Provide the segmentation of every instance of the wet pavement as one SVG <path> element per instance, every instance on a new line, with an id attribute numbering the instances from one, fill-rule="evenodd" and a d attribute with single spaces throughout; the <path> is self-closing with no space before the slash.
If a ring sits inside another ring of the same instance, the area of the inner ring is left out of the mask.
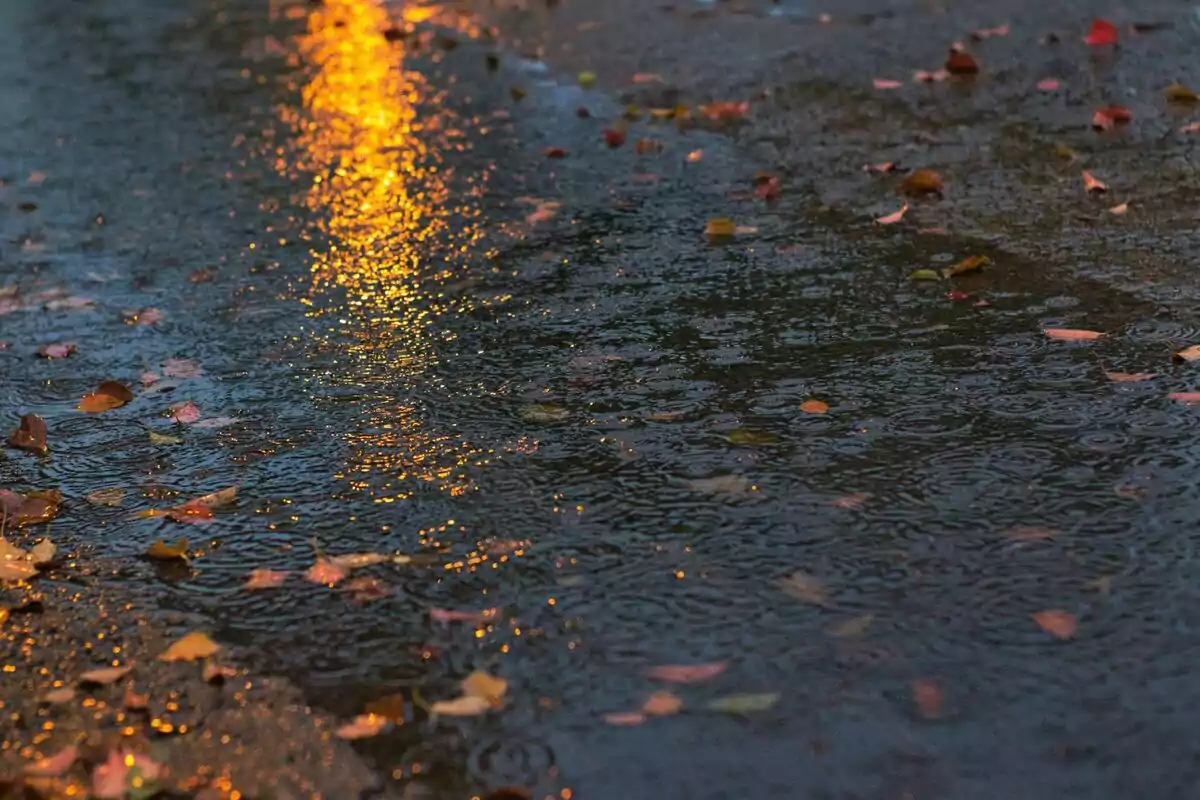
<path id="1" fill-rule="evenodd" d="M 45 616 L 12 614 L 0 652 L 20 677 L 0 697 L 59 736 L 14 729 L 3 739 L 26 760 L 96 733 L 85 705 L 30 706 L 29 696 L 96 664 L 94 651 L 70 661 L 54 627 L 82 640 L 102 631 L 77 606 L 115 602 L 146 653 L 187 630 L 208 630 L 247 679 L 269 674 L 279 696 L 305 695 L 269 729 L 273 695 L 242 705 L 263 742 L 301 741 L 297 783 L 328 797 L 354 797 L 377 777 L 398 797 L 944 798 L 1186 796 L 1197 779 L 1192 666 L 1198 651 L 1196 408 L 1169 395 L 1197 390 L 1195 367 L 1171 354 L 1197 342 L 1197 133 L 1182 133 L 1200 108 L 1163 97 L 1171 82 L 1200 86 L 1194 63 L 1200 20 L 1189 3 L 1149 2 L 1124 12 L 1092 3 L 711 3 L 376 3 L 369 0 L 93 4 L 56 0 L 3 7 L 0 286 L 0 396 L 8 424 L 30 411 L 47 420 L 49 456 L 8 450 L 0 465 L 5 488 L 61 490 L 58 518 L 9 535 L 24 548 L 48 534 L 67 556 L 2 603 L 44 591 Z M 475 669 L 506 679 L 503 703 L 471 717 L 429 713 Z M 305 580 L 315 558 L 360 552 L 388 557 L 335 582 Z M 979 61 L 977 77 L 918 83 L 912 72 L 938 69 L 957 40 Z M 351 746 L 330 735 L 331 723 L 387 706 L 390 724 Z M 93 415 L 74 407 L 104 379 L 133 387 L 131 403 Z M 145 515 L 235 484 L 239 500 L 201 514 Z M 941 194 L 904 199 L 899 184 L 922 167 L 941 174 Z M 168 765 L 188 734 L 158 727 L 143 734 Z M 184 536 L 191 562 L 146 560 L 150 544 Z M 1117 47 L 1080 42 L 1096 16 L 1117 23 Z M 1093 112 L 1113 103 L 1130 109 L 1130 122 L 1096 131 Z M 252 767 L 243 780 L 206 788 L 267 798 Z M 290 571 L 276 588 L 245 590 L 252 569 Z M 939 272 L 979 255 L 984 269 L 945 279 Z M 1093 341 L 1061 341 L 1044 329 L 1096 331 Z M 741 227 L 731 238 L 704 235 L 715 217 Z M 194 672 L 177 677 L 186 696 L 210 691 Z M 38 347 L 73 342 L 67 358 L 37 358 Z M 1010 32 L 974 42 L 969 33 L 1008 22 Z M 234 774 L 215 747 L 211 775 Z M 1085 192 L 1085 169 L 1110 190 Z M 876 223 L 909 203 L 900 223 Z"/>

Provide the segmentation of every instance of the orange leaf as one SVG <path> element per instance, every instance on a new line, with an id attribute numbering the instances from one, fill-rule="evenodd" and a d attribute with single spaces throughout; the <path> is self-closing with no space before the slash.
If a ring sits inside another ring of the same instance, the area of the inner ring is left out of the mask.
<path id="1" fill-rule="evenodd" d="M 919 714 L 926 719 L 934 719 L 941 715 L 943 700 L 941 691 L 936 682 L 923 679 L 914 681 L 912 685 L 913 699 Z"/>
<path id="2" fill-rule="evenodd" d="M 23 770 L 24 774 L 34 777 L 58 777 L 63 775 L 71 766 L 78 757 L 79 751 L 75 745 L 65 747 L 54 755 L 46 757 L 25 766 Z"/>
<path id="3" fill-rule="evenodd" d="M 814 399 L 810 399 L 803 402 L 799 407 L 802 412 L 813 414 L 824 414 L 829 411 L 829 407 L 825 402 Z"/>
<path id="4" fill-rule="evenodd" d="M 1126 123 L 1132 120 L 1132 113 L 1125 107 L 1115 105 L 1112 105 L 1096 110 L 1092 120 L 1092 126 L 1097 129 L 1104 130 L 1112 129 L 1118 123 Z"/>
<path id="5" fill-rule="evenodd" d="M 1104 333 L 1089 330 L 1071 329 L 1047 328 L 1042 331 L 1048 338 L 1064 341 L 1092 341 L 1097 340 L 1103 337 Z"/>
<path id="6" fill-rule="evenodd" d="M 1129 208 L 1128 202 L 1119 204 L 1108 209 L 1109 214 L 1118 215 L 1118 216 L 1126 214 Z"/>
<path id="7" fill-rule="evenodd" d="M 1085 192 L 1103 193 L 1108 191 L 1108 186 L 1104 183 L 1092 176 L 1088 171 L 1084 170 L 1082 173 L 1082 177 L 1084 184 Z"/>
<path id="8" fill-rule="evenodd" d="M 83 397 L 76 409 L 90 413 L 98 413 L 125 405 L 133 399 L 133 394 L 127 387 L 117 381 L 104 381 L 99 386 L 96 391 Z"/>
<path id="9" fill-rule="evenodd" d="M 337 565 L 331 560 L 322 556 L 317 558 L 313 565 L 307 570 L 304 577 L 309 581 L 320 584 L 333 585 L 346 577 L 347 571 Z"/>
<path id="10" fill-rule="evenodd" d="M 86 671 L 80 675 L 79 680 L 80 684 L 86 684 L 107 685 L 116 682 L 132 671 L 133 667 L 128 666 L 100 668 Z"/>
<path id="11" fill-rule="evenodd" d="M 1148 381 L 1158 376 L 1154 373 L 1134 373 L 1107 371 L 1104 373 L 1106 378 L 1114 382 L 1123 383 L 1130 383 Z"/>
<path id="12" fill-rule="evenodd" d="M 693 665 L 666 665 L 654 667 L 647 671 L 647 676 L 652 679 L 672 683 L 681 683 L 686 684 L 695 683 L 710 679 L 724 672 L 728 662 L 723 661 Z"/>
<path id="13" fill-rule="evenodd" d="M 644 714 L 636 712 L 609 712 L 604 715 L 604 719 L 607 724 L 618 726 L 630 726 L 639 725 L 645 722 L 646 718 Z"/>
<path id="14" fill-rule="evenodd" d="M 277 587 L 285 581 L 289 574 L 287 571 L 278 571 L 266 568 L 252 570 L 242 588 L 246 590 L 258 590 Z"/>
<path id="15" fill-rule="evenodd" d="M 1112 23 L 1104 19 L 1097 19 L 1093 21 L 1090 31 L 1083 39 L 1086 44 L 1096 46 L 1116 44 L 1118 39 L 1118 28 Z"/>
<path id="16" fill-rule="evenodd" d="M 942 192 L 943 182 L 941 177 L 936 171 L 928 169 L 918 169 L 905 178 L 900 185 L 900 191 L 906 195 L 917 196 Z"/>
<path id="17" fill-rule="evenodd" d="M 172 644 L 157 658 L 162 661 L 193 661 L 210 657 L 222 648 L 203 632 L 190 632 Z"/>
<path id="18" fill-rule="evenodd" d="M 149 546 L 145 554 L 148 558 L 158 560 L 179 560 L 188 561 L 188 556 L 187 549 L 188 543 L 188 539 L 182 538 L 172 545 L 167 544 L 164 540 L 158 540 Z"/>
<path id="19" fill-rule="evenodd" d="M 1172 355 L 1174 360 L 1180 362 L 1188 362 L 1200 360 L 1200 345 L 1193 345 L 1176 352 Z"/>
<path id="20" fill-rule="evenodd" d="M 663 716 L 676 714 L 681 709 L 683 704 L 681 699 L 673 693 L 668 691 L 659 691 L 651 694 L 644 702 L 641 709 L 644 714 L 651 716 Z"/>
<path id="21" fill-rule="evenodd" d="M 749 106 L 749 101 L 722 101 L 700 106 L 698 110 L 704 116 L 714 120 L 725 121 L 739 119 L 747 113 Z"/>
<path id="22" fill-rule="evenodd" d="M 899 210 L 890 214 L 875 219 L 875 224 L 885 225 L 889 225 L 897 223 L 901 221 L 909 208 L 908 204 L 904 204 Z"/>
<path id="23" fill-rule="evenodd" d="M 500 611 L 496 608 L 491 608 L 480 611 L 431 608 L 429 612 L 430 618 L 435 621 L 444 623 L 457 622 L 465 622 L 475 624 L 483 624 L 495 619 Z"/>
<path id="24" fill-rule="evenodd" d="M 1046 632 L 1060 639 L 1071 639 L 1075 634 L 1077 626 L 1075 616 L 1069 612 L 1062 610 L 1054 609 L 1034 613 L 1032 617 L 1036 624 Z"/>
<path id="25" fill-rule="evenodd" d="M 879 162 L 877 163 L 865 164 L 862 168 L 864 171 L 870 174 L 881 174 L 890 172 L 895 169 L 895 162 Z"/>
<path id="26" fill-rule="evenodd" d="M 731 219 L 727 218 L 715 218 L 708 220 L 704 233 L 710 238 L 720 238 L 731 237 L 736 233 L 737 227 Z"/>

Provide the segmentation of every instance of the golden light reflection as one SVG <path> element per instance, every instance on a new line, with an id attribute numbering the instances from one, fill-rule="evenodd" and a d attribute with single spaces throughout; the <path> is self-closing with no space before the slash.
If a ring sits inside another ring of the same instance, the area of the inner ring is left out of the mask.
<path id="1" fill-rule="evenodd" d="M 395 20 L 376 0 L 328 0 L 308 12 L 306 30 L 295 43 L 308 73 L 300 109 L 284 109 L 283 118 L 297 134 L 295 160 L 281 160 L 280 169 L 312 179 L 304 202 L 316 218 L 308 303 L 321 350 L 335 355 L 335 367 L 323 378 L 329 385 L 358 388 L 354 400 L 361 410 L 360 425 L 345 435 L 349 456 L 344 476 L 353 488 L 370 492 L 378 503 L 408 498 L 419 483 L 431 483 L 457 496 L 471 488 L 465 467 L 488 460 L 490 453 L 453 433 L 437 432 L 425 418 L 428 402 L 403 399 L 410 387 L 432 385 L 441 347 L 454 338 L 439 322 L 470 310 L 474 303 L 446 288 L 462 278 L 467 259 L 479 238 L 477 194 L 465 180 L 452 188 L 453 176 L 442 155 L 464 147 L 454 117 L 410 63 L 421 41 L 412 26 L 446 15 L 461 31 L 468 21 L 435 3 L 410 3 Z"/>

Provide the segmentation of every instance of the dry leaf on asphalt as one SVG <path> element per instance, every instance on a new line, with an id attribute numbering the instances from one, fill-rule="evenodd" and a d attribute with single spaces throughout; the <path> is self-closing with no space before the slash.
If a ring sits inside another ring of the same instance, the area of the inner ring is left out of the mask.
<path id="1" fill-rule="evenodd" d="M 202 632 L 191 632 L 170 645 L 167 650 L 158 657 L 159 660 L 171 662 L 180 661 L 193 661 L 210 657 L 219 651 L 221 647 Z"/>

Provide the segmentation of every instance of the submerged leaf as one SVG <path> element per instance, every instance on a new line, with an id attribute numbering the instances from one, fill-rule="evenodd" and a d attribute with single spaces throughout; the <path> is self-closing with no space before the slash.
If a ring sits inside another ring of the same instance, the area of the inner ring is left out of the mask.
<path id="1" fill-rule="evenodd" d="M 559 405 L 546 403 L 537 403 L 525 406 L 521 410 L 521 416 L 527 422 L 534 424 L 551 424 L 565 421 L 571 417 L 571 411 Z"/>
<path id="2" fill-rule="evenodd" d="M 286 571 L 278 571 L 266 568 L 252 570 L 242 588 L 246 590 L 258 590 L 277 587 L 283 583 L 290 573 Z"/>
<path id="3" fill-rule="evenodd" d="M 819 579 L 806 573 L 798 571 L 782 579 L 779 584 L 782 591 L 789 596 L 807 603 L 824 607 L 829 605 L 827 590 L 823 582 Z"/>
<path id="4" fill-rule="evenodd" d="M 188 560 L 188 542 L 187 538 L 181 538 L 174 544 L 168 544 L 163 540 L 159 540 L 150 545 L 145 554 L 149 558 L 157 560 Z"/>
<path id="5" fill-rule="evenodd" d="M 943 703 L 941 690 L 937 683 L 931 680 L 915 680 L 912 685 L 913 700 L 919 714 L 926 719 L 935 719 L 941 715 Z"/>
<path id="6" fill-rule="evenodd" d="M 119 506 L 122 504 L 126 493 L 124 488 L 117 487 L 94 490 L 86 495 L 86 501 L 94 505 Z"/>

